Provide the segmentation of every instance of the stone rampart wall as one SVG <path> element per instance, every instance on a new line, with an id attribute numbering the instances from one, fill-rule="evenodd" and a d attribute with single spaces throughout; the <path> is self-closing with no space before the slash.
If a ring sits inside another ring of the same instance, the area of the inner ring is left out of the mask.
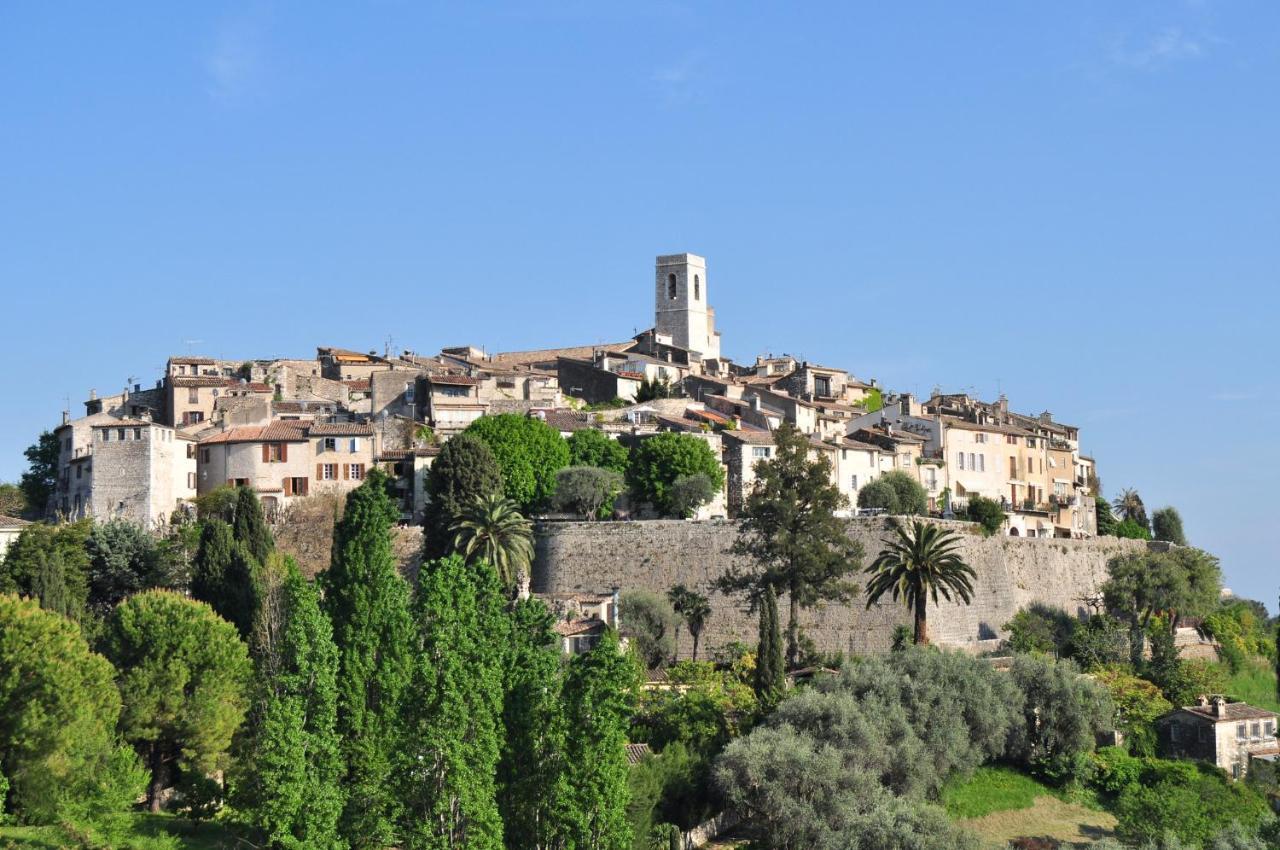
<path id="1" fill-rule="evenodd" d="M 713 581 L 741 559 L 730 551 L 738 533 L 737 523 L 729 520 L 689 521 L 659 520 L 638 522 L 540 523 L 532 582 L 534 592 L 600 592 L 641 588 L 663 593 L 679 583 L 709 594 L 713 611 L 701 644 L 708 649 L 732 640 L 755 643 L 757 621 L 742 601 L 711 591 Z M 930 634 L 934 642 L 976 650 L 988 647 L 1005 634 L 1003 627 L 1018 610 L 1033 601 L 1053 605 L 1075 614 L 1086 613 L 1083 598 L 1094 594 L 1106 575 L 1107 560 L 1118 553 L 1142 550 L 1149 544 L 1110 537 L 1085 540 L 982 537 L 967 523 L 947 523 L 963 533 L 962 555 L 978 574 L 972 606 L 944 602 L 930 611 Z M 820 650 L 862 654 L 888 650 L 894 626 L 911 622 L 905 608 L 886 600 L 866 610 L 864 598 L 847 604 L 826 604 L 801 612 L 801 625 Z M 863 544 L 868 564 L 889 537 L 887 518 L 849 519 L 849 534 Z M 681 635 L 680 655 L 685 658 L 690 648 L 687 635 Z M 786 599 L 780 612 L 786 622 Z"/>

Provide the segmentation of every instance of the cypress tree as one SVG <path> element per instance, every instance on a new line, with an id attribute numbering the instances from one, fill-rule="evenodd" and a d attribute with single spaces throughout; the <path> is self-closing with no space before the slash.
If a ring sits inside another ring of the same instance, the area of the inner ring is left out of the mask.
<path id="1" fill-rule="evenodd" d="M 407 848 L 465 848 L 503 850 L 503 828 L 497 805 L 495 776 L 500 752 L 504 656 L 510 633 L 501 587 L 492 568 L 484 562 L 468 565 L 456 554 L 423 566 L 414 609 L 418 630 L 412 685 L 413 698 L 405 704 L 403 759 L 400 772 L 403 812 L 402 845 Z"/>
<path id="2" fill-rule="evenodd" d="M 331 620 L 339 657 L 337 728 L 342 741 L 343 785 L 349 794 L 340 821 L 340 833 L 353 848 L 381 848 L 393 843 L 397 803 L 394 786 L 387 781 L 398 746 L 398 714 L 402 694 L 409 681 L 412 626 L 408 604 L 408 586 L 397 573 L 389 532 L 398 514 L 385 489 L 385 475 L 375 468 L 361 486 L 347 495 L 343 519 L 336 524 L 331 567 L 321 577 L 325 610 Z"/>
<path id="3" fill-rule="evenodd" d="M 762 706 L 771 707 L 777 703 L 783 692 L 785 684 L 784 649 L 779 628 L 777 601 L 772 586 L 767 585 L 760 606 L 759 634 L 754 686 L 757 697 Z"/>
<path id="4" fill-rule="evenodd" d="M 564 699 L 567 727 L 573 732 L 567 736 L 566 759 L 571 766 L 567 812 L 568 846 L 583 850 L 613 850 L 630 846 L 632 837 L 626 811 L 629 797 L 626 746 L 630 719 L 634 709 L 640 671 L 633 657 L 621 651 L 616 633 L 610 630 L 590 652 L 577 656 L 570 662 L 564 685 Z"/>
<path id="5" fill-rule="evenodd" d="M 256 703 L 250 712 L 234 795 L 238 805 L 274 848 L 336 850 L 344 846 L 337 833 L 337 822 L 342 809 L 342 764 L 336 728 L 338 656 L 329 621 L 321 611 L 317 591 L 306 582 L 293 561 L 273 553 L 263 571 L 263 599 L 253 633 L 256 651 Z"/>
<path id="6" fill-rule="evenodd" d="M 1276 695 L 1277 701 L 1280 701 L 1280 608 L 1278 608 L 1278 613 L 1275 624 L 1275 647 L 1276 651 L 1275 655 L 1276 689 Z"/>
<path id="7" fill-rule="evenodd" d="M 506 847 L 510 850 L 539 850 L 560 845 L 564 830 L 564 810 L 568 792 L 565 755 L 566 731 L 561 689 L 562 664 L 551 614 L 540 600 L 518 601 L 512 614 L 512 642 L 507 664 L 503 721 L 506 735 L 498 771 L 500 809 L 504 826 Z"/>
<path id="8" fill-rule="evenodd" d="M 192 564 L 190 591 L 192 598 L 208 603 L 217 610 L 225 590 L 225 584 L 230 567 L 235 543 L 231 527 L 220 519 L 209 519 L 202 524 L 199 540 Z"/>
<path id="9" fill-rule="evenodd" d="M 272 537 L 266 524 L 259 500 L 251 487 L 238 487 L 233 524 L 233 535 L 236 541 L 246 547 L 248 551 L 259 564 L 263 564 L 275 546 Z"/>
<path id="10" fill-rule="evenodd" d="M 443 447 L 431 467 L 426 483 L 426 489 L 429 499 L 424 516 L 425 553 L 428 559 L 439 559 L 452 551 L 453 534 L 449 528 L 462 509 L 478 497 L 501 493 L 503 489 L 502 475 L 497 461 L 486 443 L 472 434 L 462 433 L 449 440 Z"/>

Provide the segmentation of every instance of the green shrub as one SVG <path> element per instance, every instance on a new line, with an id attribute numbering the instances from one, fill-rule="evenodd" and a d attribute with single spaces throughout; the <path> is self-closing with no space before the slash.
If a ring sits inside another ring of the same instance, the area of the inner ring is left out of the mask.
<path id="1" fill-rule="evenodd" d="M 967 508 L 967 519 L 981 525 L 985 534 L 989 536 L 1000 531 L 1006 519 L 1005 512 L 997 501 L 978 495 L 969 497 Z"/>

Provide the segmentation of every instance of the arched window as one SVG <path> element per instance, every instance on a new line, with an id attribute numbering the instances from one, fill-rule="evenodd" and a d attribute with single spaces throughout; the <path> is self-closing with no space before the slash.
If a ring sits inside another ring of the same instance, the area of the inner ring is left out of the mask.
<path id="1" fill-rule="evenodd" d="M 699 300 L 700 296 L 700 277 L 695 274 L 694 281 L 694 299 L 695 301 Z"/>
<path id="2" fill-rule="evenodd" d="M 667 281 L 668 293 L 669 300 L 675 300 L 677 297 L 677 280 L 676 275 L 673 273 L 668 275 Z"/>

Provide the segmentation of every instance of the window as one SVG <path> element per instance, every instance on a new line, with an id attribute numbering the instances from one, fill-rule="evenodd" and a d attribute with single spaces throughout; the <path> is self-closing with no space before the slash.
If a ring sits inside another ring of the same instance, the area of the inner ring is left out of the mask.
<path id="1" fill-rule="evenodd" d="M 335 480 L 337 477 L 337 464 L 320 464 L 320 480 Z"/>
<path id="2" fill-rule="evenodd" d="M 1026 460 L 1026 472 L 1031 475 L 1034 471 L 1033 463 L 1033 459 L 1028 457 Z"/>
<path id="3" fill-rule="evenodd" d="M 83 470 L 82 466 L 77 466 L 76 471 L 76 478 L 81 480 Z"/>
<path id="4" fill-rule="evenodd" d="M 264 460 L 267 462 L 281 462 L 285 460 L 284 447 L 283 443 L 271 443 L 264 445 Z"/>
<path id="5" fill-rule="evenodd" d="M 977 470 L 976 459 L 975 454 L 971 452 L 969 455 L 969 466 L 971 470 Z"/>
<path id="6" fill-rule="evenodd" d="M 674 301 L 677 297 L 677 282 L 676 275 L 674 273 L 668 274 L 667 281 L 667 286 L 668 298 Z"/>
<path id="7" fill-rule="evenodd" d="M 1239 723 L 1237 726 L 1237 740 L 1243 740 L 1247 739 L 1247 725 L 1244 723 Z"/>
<path id="8" fill-rule="evenodd" d="M 961 451 L 958 455 L 958 466 L 961 471 L 965 470 L 965 453 Z"/>
<path id="9" fill-rule="evenodd" d="M 987 443 L 987 434 L 979 432 L 974 435 L 974 443 Z"/>
<path id="10" fill-rule="evenodd" d="M 1266 721 L 1264 725 L 1264 736 L 1269 738 L 1274 736 L 1275 727 L 1274 726 L 1274 721 Z"/>
<path id="11" fill-rule="evenodd" d="M 142 437 L 142 428 L 133 428 L 133 439 L 141 441 Z"/>
<path id="12" fill-rule="evenodd" d="M 72 452 L 72 442 L 71 438 L 67 438 L 64 442 L 64 450 L 68 452 Z"/>
<path id="13" fill-rule="evenodd" d="M 349 464 L 349 478 L 352 480 L 362 480 L 364 476 L 364 464 Z"/>
<path id="14" fill-rule="evenodd" d="M 103 442 L 110 442 L 110 429 L 103 429 L 101 433 Z"/>
<path id="15" fill-rule="evenodd" d="M 178 365 L 178 375 L 186 375 L 186 365 Z"/>
<path id="16" fill-rule="evenodd" d="M 329 437 L 322 440 L 322 451 L 337 451 L 336 445 L 337 446 L 336 438 Z"/>
<path id="17" fill-rule="evenodd" d="M 126 430 L 123 428 L 117 428 L 117 439 L 120 441 L 124 441 L 126 438 Z"/>
<path id="18" fill-rule="evenodd" d="M 752 454 L 754 458 L 768 458 L 770 455 L 770 451 L 769 447 L 755 446 L 757 447 L 753 447 Z"/>
<path id="19" fill-rule="evenodd" d="M 695 274 L 694 279 L 694 299 L 695 301 L 699 300 L 700 296 L 700 280 L 699 276 Z"/>
<path id="20" fill-rule="evenodd" d="M 197 387 L 190 387 L 188 394 L 188 404 L 199 404 L 199 392 Z"/>
<path id="21" fill-rule="evenodd" d="M 292 477 L 283 479 L 282 485 L 283 491 L 285 496 L 304 496 L 308 495 L 309 485 L 309 479 L 302 477 Z"/>
<path id="22" fill-rule="evenodd" d="M 851 488 L 854 492 L 858 490 L 858 477 L 856 474 L 851 476 Z"/>
<path id="23" fill-rule="evenodd" d="M 1180 736 L 1180 727 L 1178 723 L 1174 722 L 1169 724 L 1169 738 L 1172 743 L 1178 743 Z"/>
<path id="24" fill-rule="evenodd" d="M 412 383 L 406 383 L 404 393 L 404 399 L 406 404 L 414 404 L 415 402 L 416 386 Z"/>
<path id="25" fill-rule="evenodd" d="M 188 489 L 196 489 L 197 484 L 196 481 L 196 474 L 192 472 L 187 474 L 187 483 Z"/>
<path id="26" fill-rule="evenodd" d="M 1250 730 L 1252 738 L 1256 739 L 1261 737 L 1261 724 L 1257 722 L 1251 723 L 1251 728 Z"/>
<path id="27" fill-rule="evenodd" d="M 978 471 L 985 472 L 985 455 L 980 453 L 977 457 L 978 463 Z"/>
<path id="28" fill-rule="evenodd" d="M 910 467 L 911 462 L 910 453 L 904 453 L 900 458 L 900 463 L 901 467 L 906 468 Z"/>
<path id="29" fill-rule="evenodd" d="M 201 455 L 200 459 L 202 463 L 207 464 L 210 462 L 210 449 L 206 448 L 201 450 Z"/>
<path id="30" fill-rule="evenodd" d="M 465 397 L 469 395 L 469 388 L 462 386 L 445 385 L 439 387 L 437 391 L 440 395 L 447 397 Z"/>
<path id="31" fill-rule="evenodd" d="M 359 438 L 351 438 L 349 442 L 349 450 L 351 453 L 355 453 L 359 451 Z"/>

